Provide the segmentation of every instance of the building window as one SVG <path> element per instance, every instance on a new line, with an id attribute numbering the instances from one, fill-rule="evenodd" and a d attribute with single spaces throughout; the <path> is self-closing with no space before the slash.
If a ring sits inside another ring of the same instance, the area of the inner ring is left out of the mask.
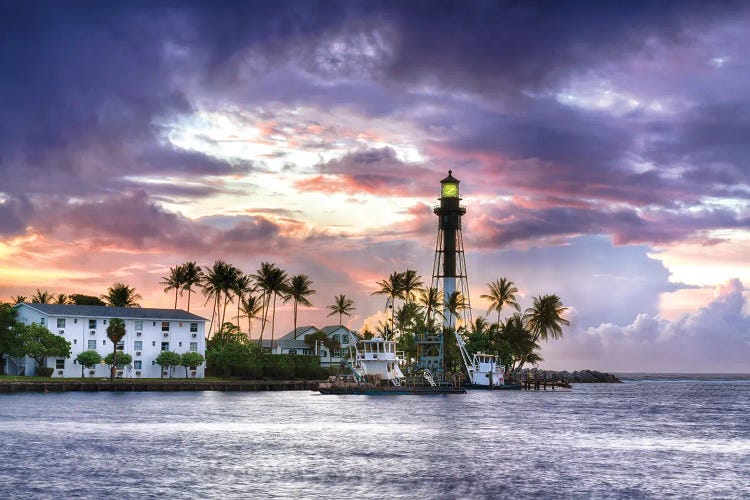
<path id="1" fill-rule="evenodd" d="M 178 342 L 178 347 L 182 347 L 182 342 L 180 342 L 182 341 Z"/>
<path id="2" fill-rule="evenodd" d="M 134 341 L 134 350 L 137 351 L 142 351 L 142 341 Z"/>
<path id="3" fill-rule="evenodd" d="M 193 333 L 197 333 L 198 329 L 198 324 L 197 322 L 195 323 L 190 323 L 190 332 Z"/>
<path id="4" fill-rule="evenodd" d="M 124 351 L 124 346 L 125 348 L 124 341 L 121 341 L 116 344 L 116 350 L 120 351 Z"/>
<path id="5" fill-rule="evenodd" d="M 45 324 L 45 319 L 43 316 L 40 320 L 40 323 L 43 327 Z"/>
<path id="6" fill-rule="evenodd" d="M 97 324 L 96 320 L 92 319 L 91 318 L 88 322 L 88 328 L 91 329 L 96 329 L 97 325 Z"/>
<path id="7" fill-rule="evenodd" d="M 74 324 L 77 324 L 77 318 L 74 318 Z"/>
<path id="8" fill-rule="evenodd" d="M 56 359 L 56 369 L 60 370 L 65 369 L 65 359 Z"/>
<path id="9" fill-rule="evenodd" d="M 96 340 L 88 340 L 88 350 L 96 350 L 97 344 L 96 345 Z"/>
<path id="10" fill-rule="evenodd" d="M 66 321 L 65 318 L 58 318 L 57 321 L 57 328 L 60 329 L 64 329 L 66 325 L 65 326 Z"/>
<path id="11" fill-rule="evenodd" d="M 156 342 L 154 341 L 152 341 L 152 346 L 154 346 L 155 348 Z"/>
<path id="12" fill-rule="evenodd" d="M 105 325 L 107 324 L 107 320 L 105 318 L 103 321 L 104 326 Z"/>
<path id="13" fill-rule="evenodd" d="M 153 325 L 154 326 L 156 326 L 156 322 L 154 320 Z"/>
<path id="14" fill-rule="evenodd" d="M 106 340 L 102 340 L 102 345 L 106 345 Z"/>
<path id="15" fill-rule="evenodd" d="M 320 356 L 323 357 L 327 357 L 327 355 L 328 355 L 326 350 L 320 350 Z"/>
<path id="16" fill-rule="evenodd" d="M 341 336 L 341 344 L 344 345 L 345 345 L 349 343 L 349 339 L 348 335 L 344 334 L 342 335 Z"/>
<path id="17" fill-rule="evenodd" d="M 190 352 L 197 352 L 197 342 L 190 342 Z"/>
<path id="18" fill-rule="evenodd" d="M 74 339 L 73 342 L 74 345 L 77 344 L 77 339 Z"/>
<path id="19" fill-rule="evenodd" d="M 135 323 L 135 330 L 142 330 L 143 328 L 143 321 L 141 320 L 136 320 Z"/>
<path id="20" fill-rule="evenodd" d="M 142 368 L 142 361 L 140 360 L 135 360 L 134 363 L 134 369 L 139 370 Z"/>
<path id="21" fill-rule="evenodd" d="M 161 345 L 161 351 L 169 351 L 169 342 L 162 342 Z"/>
<path id="22" fill-rule="evenodd" d="M 161 331 L 164 332 L 169 332 L 170 330 L 170 326 L 169 322 L 162 322 L 161 325 Z"/>
<path id="23" fill-rule="evenodd" d="M 338 344 L 340 344 L 340 338 L 339 334 L 334 334 L 332 337 L 333 341 Z"/>
<path id="24" fill-rule="evenodd" d="M 289 349 L 288 354 L 292 355 L 296 355 L 297 354 L 297 350 L 295 349 Z"/>

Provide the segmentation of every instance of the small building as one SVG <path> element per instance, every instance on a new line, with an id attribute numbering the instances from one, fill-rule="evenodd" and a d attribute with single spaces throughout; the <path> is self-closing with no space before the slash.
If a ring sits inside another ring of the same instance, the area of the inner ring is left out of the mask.
<path id="1" fill-rule="evenodd" d="M 50 331 L 63 337 L 71 343 L 71 357 L 67 359 L 48 358 L 47 367 L 54 367 L 53 377 L 81 377 L 81 367 L 75 360 L 76 356 L 83 351 L 96 350 L 103 358 L 114 350 L 106 332 L 109 320 L 120 317 L 125 323 L 126 335 L 117 346 L 118 350 L 130 354 L 133 359 L 132 366 L 122 369 L 117 375 L 126 378 L 157 378 L 171 375 L 154 362 L 161 351 L 172 351 L 182 353 L 193 351 L 205 356 L 205 327 L 206 319 L 180 309 L 134 308 L 26 303 L 15 305 L 18 312 L 18 320 L 25 324 L 37 323 L 47 327 Z M 32 376 L 35 372 L 35 361 L 29 358 L 17 358 L 7 357 L 5 370 L 7 374 Z M 101 364 L 84 370 L 84 377 L 107 377 L 111 374 L 108 365 Z M 190 373 L 190 377 L 203 378 L 205 373 L 205 363 Z M 176 376 L 185 376 L 183 368 L 174 374 Z"/>
<path id="2" fill-rule="evenodd" d="M 319 329 L 314 326 L 301 326 L 274 340 L 272 345 L 270 339 L 264 339 L 262 347 L 269 352 L 277 354 L 319 355 L 321 366 L 335 366 L 341 363 L 346 357 L 349 347 L 355 345 L 358 338 L 356 333 L 341 325 L 331 325 Z M 321 344 L 310 346 L 305 341 L 305 337 L 316 333 L 323 332 L 330 338 L 337 342 L 340 347 L 332 352 L 326 346 Z"/>

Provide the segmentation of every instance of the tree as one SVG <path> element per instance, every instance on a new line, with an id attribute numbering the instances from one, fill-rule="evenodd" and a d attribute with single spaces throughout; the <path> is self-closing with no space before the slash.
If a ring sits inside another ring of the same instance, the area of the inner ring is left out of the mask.
<path id="1" fill-rule="evenodd" d="M 17 335 L 13 343 L 11 354 L 15 356 L 27 356 L 34 359 L 38 368 L 43 368 L 47 357 L 65 358 L 69 358 L 71 354 L 71 343 L 60 336 L 53 334 L 44 326 L 34 323 L 27 325 L 19 325 L 16 329 Z"/>
<path id="2" fill-rule="evenodd" d="M 458 291 L 453 291 L 448 298 L 447 296 L 444 306 L 447 313 L 451 315 L 453 318 L 457 318 L 460 312 L 468 307 L 468 304 L 464 296 Z M 457 327 L 454 323 L 452 326 Z"/>
<path id="3" fill-rule="evenodd" d="M 180 294 L 184 286 L 185 278 L 185 269 L 180 265 L 174 267 L 170 267 L 168 276 L 162 277 L 162 281 L 158 284 L 165 285 L 164 292 L 167 293 L 173 289 L 175 292 L 174 309 L 177 309 L 178 291 Z"/>
<path id="4" fill-rule="evenodd" d="M 558 296 L 554 294 L 534 297 L 532 307 L 528 308 L 524 313 L 523 319 L 527 328 L 533 335 L 534 341 L 543 340 L 547 341 L 550 337 L 554 339 L 562 337 L 562 326 L 569 326 L 570 322 L 562 317 L 567 308 L 563 306 L 561 300 Z"/>
<path id="5" fill-rule="evenodd" d="M 12 300 L 14 304 L 18 304 L 26 302 L 27 298 L 26 296 L 21 295 L 17 295 L 12 298 Z"/>
<path id="6" fill-rule="evenodd" d="M 431 332 L 436 329 L 435 321 L 434 319 L 436 315 L 440 313 L 441 308 L 442 294 L 438 288 L 430 287 L 431 288 L 424 289 L 420 291 L 419 302 L 422 306 L 426 308 L 426 324 L 427 330 Z"/>
<path id="7" fill-rule="evenodd" d="M 240 309 L 242 313 L 241 317 L 246 317 L 248 320 L 248 326 L 247 335 L 248 341 L 251 337 L 252 329 L 252 319 L 261 319 L 262 307 L 261 299 L 259 296 L 252 294 L 247 294 L 246 296 L 241 298 L 241 305 Z"/>
<path id="8" fill-rule="evenodd" d="M 180 362 L 181 366 L 185 367 L 186 373 L 186 378 L 188 378 L 188 370 L 191 369 L 195 370 L 196 368 L 204 362 L 204 356 L 197 352 L 187 352 L 182 354 L 180 358 Z"/>
<path id="9" fill-rule="evenodd" d="M 115 365 L 117 364 L 117 345 L 126 334 L 126 329 L 124 321 L 118 318 L 112 318 L 109 322 L 106 332 L 108 338 L 113 344 L 113 361 L 111 371 L 111 379 L 114 380 L 116 373 Z"/>
<path id="10" fill-rule="evenodd" d="M 93 296 L 81 294 L 71 294 L 69 297 L 70 304 L 79 305 L 105 306 L 107 304 L 100 299 L 100 298 Z"/>
<path id="11" fill-rule="evenodd" d="M 511 371 L 520 370 L 526 362 L 534 364 L 542 360 L 537 352 L 539 345 L 532 334 L 526 327 L 521 314 L 514 314 L 505 321 L 500 330 L 501 338 L 509 345 L 512 357 Z"/>
<path id="12" fill-rule="evenodd" d="M 253 292 L 255 288 L 252 283 L 252 279 L 250 276 L 240 272 L 234 281 L 232 289 L 237 298 L 237 326 L 239 323 L 242 303 L 245 297 Z"/>
<path id="13" fill-rule="evenodd" d="M 392 272 L 387 280 L 382 280 L 376 283 L 381 287 L 370 295 L 384 295 L 388 297 L 387 304 L 391 309 L 391 330 L 394 330 L 395 316 L 395 302 L 396 298 L 403 298 L 404 284 L 405 273 Z"/>
<path id="14" fill-rule="evenodd" d="M 136 293 L 134 288 L 120 282 L 116 282 L 112 286 L 108 288 L 106 295 L 102 295 L 101 297 L 107 305 L 114 307 L 140 307 L 140 305 L 137 301 L 142 299 L 142 296 Z"/>
<path id="15" fill-rule="evenodd" d="M 204 295 L 206 295 L 206 302 L 213 301 L 213 309 L 209 332 L 209 337 L 213 330 L 214 318 L 216 318 L 220 326 L 224 324 L 226 309 L 227 305 L 231 299 L 231 293 L 236 286 L 237 279 L 242 275 L 241 271 L 233 265 L 229 264 L 222 260 L 218 260 L 205 272 L 202 282 L 202 287 Z"/>
<path id="16" fill-rule="evenodd" d="M 335 314 L 339 314 L 339 324 L 342 325 L 342 315 L 351 316 L 351 313 L 356 309 L 354 306 L 354 301 L 351 299 L 346 297 L 346 295 L 342 294 L 334 297 L 334 304 L 328 306 L 326 307 L 332 311 L 326 316 L 329 317 Z"/>
<path id="17" fill-rule="evenodd" d="M 52 303 L 56 304 L 65 305 L 70 303 L 70 299 L 69 298 L 66 294 L 62 293 L 61 293 L 59 294 L 58 294 L 53 298 Z"/>
<path id="18" fill-rule="evenodd" d="M 274 334 L 276 300 L 277 296 L 282 295 L 287 288 L 288 278 L 286 272 L 272 263 L 264 262 L 253 277 L 258 287 L 263 291 L 264 302 L 264 309 L 261 332 L 261 336 L 259 340 L 259 345 L 261 345 L 269 308 L 271 305 L 271 300 L 273 300 L 273 309 L 271 323 L 271 343 L 273 346 Z"/>
<path id="19" fill-rule="evenodd" d="M 37 288 L 35 293 L 31 299 L 31 303 L 37 303 L 46 304 L 51 302 L 53 297 L 51 293 L 46 290 L 42 291 Z"/>
<path id="20" fill-rule="evenodd" d="M 332 357 L 332 350 L 340 348 L 340 344 L 321 330 L 314 333 L 305 336 L 304 341 L 306 345 L 308 345 L 315 354 L 319 355 L 319 351 L 315 353 L 316 347 L 323 346 L 327 348 L 329 356 L 329 364 L 331 363 Z"/>
<path id="21" fill-rule="evenodd" d="M 81 366 L 82 374 L 82 378 L 84 378 L 84 372 L 85 368 L 89 368 L 98 365 L 102 360 L 101 355 L 95 350 L 88 350 L 82 352 L 77 355 L 76 359 L 77 363 Z"/>
<path id="22" fill-rule="evenodd" d="M 423 287 L 424 284 L 420 275 L 415 270 L 407 269 L 402 275 L 401 289 L 404 300 L 409 303 L 415 300 L 415 292 Z"/>
<path id="23" fill-rule="evenodd" d="M 3 355 L 7 353 L 11 353 L 16 342 L 17 330 L 21 325 L 17 320 L 17 311 L 12 305 L 4 303 L 0 303 L 0 374 L 2 374 L 4 369 Z"/>
<path id="24" fill-rule="evenodd" d="M 178 353 L 171 351 L 162 351 L 157 357 L 155 361 L 161 367 L 163 371 L 165 368 L 169 370 L 170 368 L 180 366 L 181 362 L 181 357 Z M 169 375 L 171 379 L 171 369 Z"/>
<path id="25" fill-rule="evenodd" d="M 490 301 L 490 306 L 488 309 L 487 314 L 493 311 L 497 311 L 497 324 L 500 325 L 500 314 L 502 309 L 505 305 L 512 307 L 517 311 L 521 310 L 516 298 L 517 289 L 512 282 L 503 277 L 491 283 L 486 284 L 489 288 L 489 294 L 480 295 L 479 297 Z"/>
<path id="26" fill-rule="evenodd" d="M 313 304 L 306 297 L 317 292 L 311 288 L 312 282 L 308 276 L 304 274 L 292 276 L 286 289 L 286 294 L 283 298 L 284 303 L 293 300 L 293 312 L 294 334 L 294 339 L 296 340 L 297 321 L 298 311 L 298 305 L 300 304 L 306 307 L 312 307 Z"/>
<path id="27" fill-rule="evenodd" d="M 109 365 L 112 372 L 116 375 L 117 369 L 120 368 L 131 365 L 132 363 L 132 357 L 130 354 L 123 352 L 117 353 L 119 354 L 111 353 L 107 354 L 104 359 L 105 364 Z"/>
<path id="28" fill-rule="evenodd" d="M 181 265 L 183 269 L 183 290 L 187 291 L 188 297 L 187 311 L 190 312 L 190 304 L 191 294 L 195 293 L 192 288 L 199 285 L 202 281 L 203 277 L 203 272 L 200 266 L 199 267 L 195 261 L 188 261 Z"/>

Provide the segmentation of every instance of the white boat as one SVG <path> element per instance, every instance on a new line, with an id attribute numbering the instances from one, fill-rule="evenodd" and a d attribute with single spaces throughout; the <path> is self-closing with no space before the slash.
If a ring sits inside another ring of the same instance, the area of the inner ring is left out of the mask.
<path id="1" fill-rule="evenodd" d="M 405 376 L 399 366 L 403 361 L 403 353 L 396 351 L 396 342 L 377 337 L 359 342 L 353 349 L 353 355 L 351 361 L 351 366 L 356 378 L 360 381 L 371 379 L 379 381 L 386 381 L 387 385 L 399 387 Z"/>
<path id="2" fill-rule="evenodd" d="M 480 389 L 484 388 L 488 389 L 505 387 L 504 372 L 504 366 L 500 364 L 499 356 L 480 352 L 470 356 L 466 348 L 465 342 L 459 333 L 455 332 L 457 342 L 465 367 L 467 371 L 468 379 L 467 387 Z"/>
<path id="3" fill-rule="evenodd" d="M 349 362 L 355 381 L 349 381 L 341 377 L 333 377 L 327 382 L 319 384 L 318 389 L 321 394 L 395 395 L 461 394 L 466 392 L 465 388 L 449 386 L 437 386 L 429 371 L 425 370 L 422 376 L 427 384 L 416 384 L 413 379 L 408 385 L 400 366 L 404 359 L 402 352 L 396 351 L 396 341 L 386 341 L 383 337 L 360 341 L 357 346 L 351 346 Z"/>

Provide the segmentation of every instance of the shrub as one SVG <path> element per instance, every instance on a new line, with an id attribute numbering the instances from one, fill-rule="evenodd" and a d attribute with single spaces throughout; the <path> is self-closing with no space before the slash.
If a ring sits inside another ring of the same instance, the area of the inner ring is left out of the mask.
<path id="1" fill-rule="evenodd" d="M 48 367 L 37 367 L 36 370 L 36 376 L 41 377 L 51 377 L 54 371 L 54 368 Z"/>

